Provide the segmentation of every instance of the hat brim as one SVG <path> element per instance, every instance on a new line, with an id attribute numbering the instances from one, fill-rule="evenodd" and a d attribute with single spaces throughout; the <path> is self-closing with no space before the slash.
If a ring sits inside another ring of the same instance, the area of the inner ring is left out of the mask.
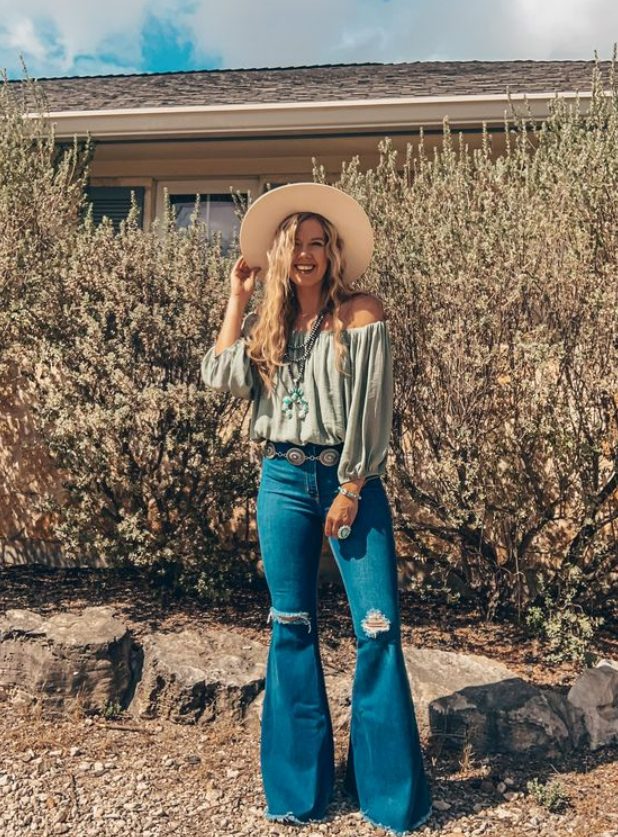
<path id="1" fill-rule="evenodd" d="M 343 278 L 348 281 L 353 281 L 362 275 L 369 266 L 374 246 L 374 236 L 370 221 L 365 211 L 355 199 L 341 190 L 328 185 L 309 182 L 288 184 L 271 190 L 258 198 L 249 208 L 242 221 L 239 238 L 241 252 L 249 267 L 260 267 L 264 272 L 268 268 L 267 253 L 272 246 L 277 228 L 286 217 L 296 212 L 313 212 L 321 215 L 335 225 L 343 244 L 344 269 Z"/>

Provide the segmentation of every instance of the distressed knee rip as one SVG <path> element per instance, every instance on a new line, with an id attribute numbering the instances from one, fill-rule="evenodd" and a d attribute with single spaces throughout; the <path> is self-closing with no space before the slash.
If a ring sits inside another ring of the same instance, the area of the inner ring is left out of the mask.
<path id="1" fill-rule="evenodd" d="M 375 638 L 378 633 L 389 631 L 390 625 L 390 621 L 380 610 L 373 608 L 368 611 L 361 624 L 364 632 L 368 637 Z"/>
<path id="2" fill-rule="evenodd" d="M 311 620 L 308 612 L 286 613 L 271 607 L 268 616 L 267 623 L 273 620 L 283 624 L 306 624 L 309 633 L 311 630 Z"/>

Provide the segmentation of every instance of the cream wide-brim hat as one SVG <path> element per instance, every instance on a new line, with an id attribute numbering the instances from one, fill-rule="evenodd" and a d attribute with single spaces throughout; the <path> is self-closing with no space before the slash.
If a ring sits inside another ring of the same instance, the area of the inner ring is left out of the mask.
<path id="1" fill-rule="evenodd" d="M 365 211 L 356 200 L 341 190 L 331 186 L 310 182 L 302 182 L 277 187 L 262 195 L 250 206 L 242 221 L 239 237 L 242 256 L 251 268 L 259 267 L 265 272 L 268 266 L 267 253 L 272 246 L 277 228 L 284 219 L 297 212 L 310 212 L 319 214 L 334 224 L 343 243 L 344 272 L 343 279 L 353 281 L 362 275 L 369 266 L 374 246 L 374 236 L 370 221 Z"/>

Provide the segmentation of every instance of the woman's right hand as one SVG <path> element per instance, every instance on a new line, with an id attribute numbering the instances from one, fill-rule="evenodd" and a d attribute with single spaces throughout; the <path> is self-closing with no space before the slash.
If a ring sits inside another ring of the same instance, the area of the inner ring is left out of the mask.
<path id="1" fill-rule="evenodd" d="M 230 274 L 231 296 L 241 297 L 246 302 L 254 292 L 257 275 L 260 270 L 259 266 L 252 269 L 241 255 L 235 263 Z"/>

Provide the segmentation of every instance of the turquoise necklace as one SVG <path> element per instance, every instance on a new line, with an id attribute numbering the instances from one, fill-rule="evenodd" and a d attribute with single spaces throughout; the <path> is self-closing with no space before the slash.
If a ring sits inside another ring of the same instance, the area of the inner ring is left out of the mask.
<path id="1" fill-rule="evenodd" d="M 301 385 L 304 379 L 306 362 L 313 348 L 323 320 L 328 310 L 324 307 L 318 315 L 305 342 L 299 347 L 292 343 L 288 343 L 288 348 L 283 357 L 283 361 L 288 364 L 297 363 L 298 373 L 295 377 L 291 371 L 293 390 L 283 398 L 282 411 L 287 418 L 293 418 L 295 404 L 298 417 L 303 420 L 309 412 L 309 404 L 304 396 L 304 391 Z M 292 358 L 287 351 L 297 351 L 302 348 L 302 354 L 297 358 Z"/>

